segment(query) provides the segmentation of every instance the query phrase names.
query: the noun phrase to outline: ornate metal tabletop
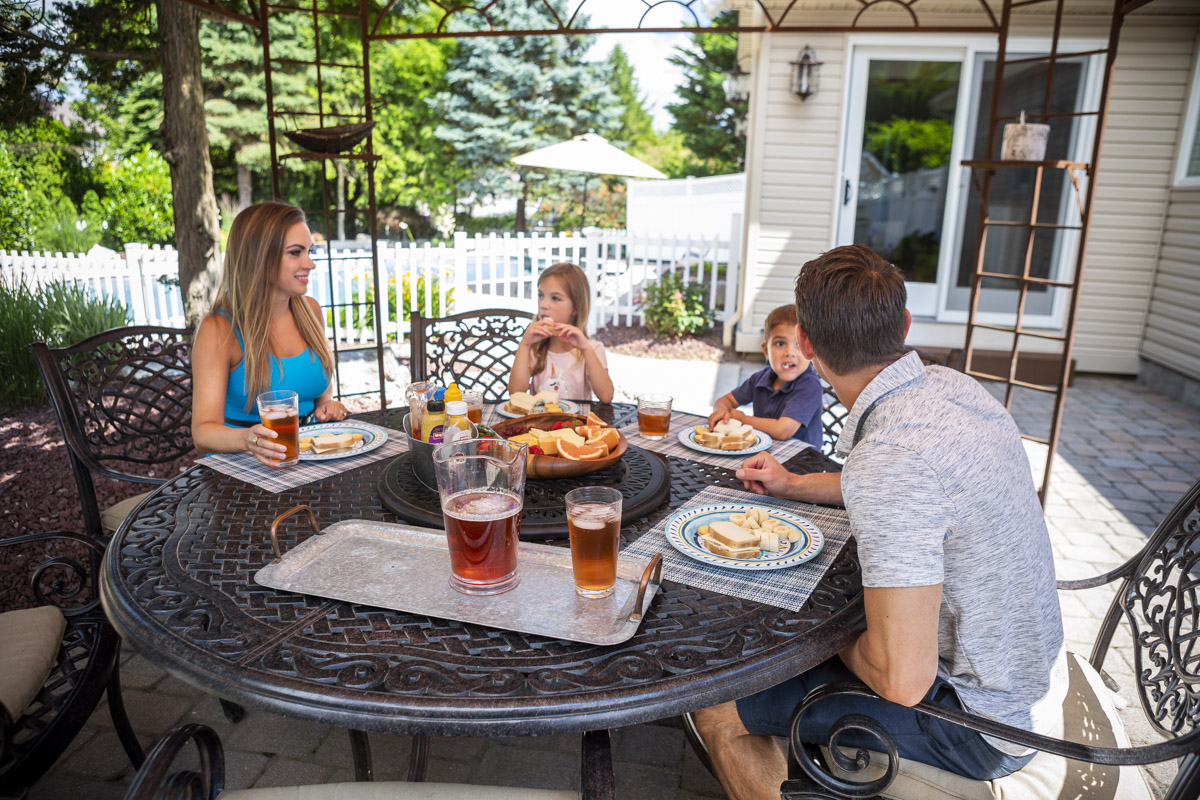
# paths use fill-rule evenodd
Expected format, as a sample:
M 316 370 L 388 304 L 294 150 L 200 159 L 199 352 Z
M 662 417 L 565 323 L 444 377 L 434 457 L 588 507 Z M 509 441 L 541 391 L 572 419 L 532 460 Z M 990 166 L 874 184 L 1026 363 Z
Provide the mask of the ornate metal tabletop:
M 397 521 L 380 503 L 377 486 L 387 461 L 378 461 L 277 495 L 198 465 L 161 486 L 115 534 L 106 557 L 101 590 L 107 614 L 126 641 L 163 668 L 218 695 L 293 716 L 361 730 L 440 735 L 516 735 L 595 730 L 649 721 L 722 702 L 768 687 L 833 655 L 863 627 L 860 576 L 853 540 L 848 544 L 803 609 L 797 613 L 665 581 L 637 635 L 617 646 L 599 647 L 270 590 L 256 584 L 252 576 L 272 557 L 268 529 L 277 513 L 301 502 L 312 506 L 321 527 L 346 518 Z M 707 485 L 741 486 L 729 470 L 670 457 L 671 497 L 660 509 L 623 529 L 622 540 L 631 542 Z M 796 472 L 828 471 L 837 467 L 819 454 L 806 450 L 788 464 Z M 632 407 L 605 408 L 616 425 L 632 415 Z M 285 531 L 286 549 L 307 534 L 297 525 Z M 388 425 L 387 411 L 362 418 Z

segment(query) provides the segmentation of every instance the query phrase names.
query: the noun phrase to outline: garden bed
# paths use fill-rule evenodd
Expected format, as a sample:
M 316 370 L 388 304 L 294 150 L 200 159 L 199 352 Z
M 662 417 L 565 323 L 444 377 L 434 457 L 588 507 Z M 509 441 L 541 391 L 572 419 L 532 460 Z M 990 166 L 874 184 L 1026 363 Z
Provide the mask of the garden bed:
M 731 362 L 739 360 L 733 347 L 722 347 L 721 328 L 717 327 L 704 334 L 693 336 L 671 337 L 659 337 L 644 326 L 627 326 L 613 324 L 598 330 L 592 337 L 602 343 L 608 351 L 626 355 L 649 358 L 692 361 Z

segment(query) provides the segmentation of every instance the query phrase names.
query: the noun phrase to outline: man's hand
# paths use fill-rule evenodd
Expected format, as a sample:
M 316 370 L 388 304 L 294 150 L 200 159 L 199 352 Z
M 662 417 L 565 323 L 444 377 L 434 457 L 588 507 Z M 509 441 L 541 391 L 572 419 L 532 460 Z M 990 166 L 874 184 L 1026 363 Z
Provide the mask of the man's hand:
M 788 489 L 793 477 L 772 455 L 765 451 L 751 456 L 736 472 L 736 477 L 742 481 L 747 489 L 759 494 L 766 494 L 778 497 L 788 497 Z

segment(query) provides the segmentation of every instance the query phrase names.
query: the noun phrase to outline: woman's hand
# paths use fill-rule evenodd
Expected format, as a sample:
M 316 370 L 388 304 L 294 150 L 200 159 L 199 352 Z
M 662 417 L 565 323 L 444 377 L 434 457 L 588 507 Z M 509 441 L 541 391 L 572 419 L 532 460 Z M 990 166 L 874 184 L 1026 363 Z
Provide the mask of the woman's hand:
M 286 457 L 286 449 L 284 445 L 273 441 L 278 435 L 262 424 L 257 424 L 245 430 L 244 439 L 246 451 L 255 456 L 258 461 L 270 467 L 281 467 L 280 462 Z
M 576 326 L 565 323 L 555 323 L 555 336 L 575 348 L 582 350 L 588 346 L 588 340 L 585 334 Z
M 334 400 L 329 400 L 317 408 L 314 413 L 314 417 L 318 422 L 337 421 L 344 420 L 348 414 L 348 410 L 341 402 Z

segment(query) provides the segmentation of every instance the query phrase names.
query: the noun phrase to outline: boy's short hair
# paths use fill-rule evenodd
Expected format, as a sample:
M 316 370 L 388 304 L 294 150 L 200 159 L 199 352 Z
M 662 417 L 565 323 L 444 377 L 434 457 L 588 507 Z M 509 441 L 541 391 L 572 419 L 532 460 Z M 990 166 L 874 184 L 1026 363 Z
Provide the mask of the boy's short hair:
M 903 272 L 866 246 L 860 244 L 838 247 L 824 253 L 803 266 L 795 281 L 796 310 L 799 322 L 818 357 L 835 374 L 846 375 L 868 367 L 889 363 L 904 354 L 906 293 Z
M 770 312 L 767 317 L 764 326 L 763 337 L 764 341 L 769 341 L 772 332 L 778 325 L 789 325 L 794 328 L 797 324 L 797 314 L 795 304 L 788 304 L 777 307 Z

